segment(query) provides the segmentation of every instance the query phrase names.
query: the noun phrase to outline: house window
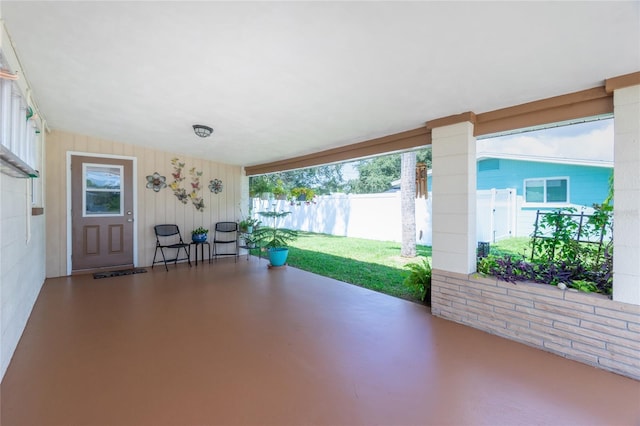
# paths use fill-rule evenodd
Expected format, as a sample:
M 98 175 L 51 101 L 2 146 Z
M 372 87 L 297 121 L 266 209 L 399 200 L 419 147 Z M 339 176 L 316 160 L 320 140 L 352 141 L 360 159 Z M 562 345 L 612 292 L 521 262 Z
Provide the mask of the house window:
M 553 178 L 548 178 L 528 179 L 524 181 L 524 187 L 525 203 L 569 203 L 569 196 L 568 187 L 569 179 L 565 177 L 555 177 Z

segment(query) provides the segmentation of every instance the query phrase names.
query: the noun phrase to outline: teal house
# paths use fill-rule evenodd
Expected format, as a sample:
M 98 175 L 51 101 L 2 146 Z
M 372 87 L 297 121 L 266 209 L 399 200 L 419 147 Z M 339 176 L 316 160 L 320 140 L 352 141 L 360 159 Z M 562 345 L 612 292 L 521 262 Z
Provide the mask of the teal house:
M 613 173 L 613 162 L 602 160 L 587 160 L 571 158 L 543 157 L 503 154 L 484 154 L 478 155 L 477 168 L 478 211 L 478 241 L 493 241 L 512 236 L 529 236 L 533 231 L 537 210 L 544 211 L 573 207 L 579 212 L 591 213 L 594 204 L 602 204 L 608 195 L 610 179 Z
M 477 240 L 494 242 L 504 238 L 529 236 L 533 232 L 537 210 L 546 211 L 572 207 L 579 212 L 592 213 L 594 204 L 602 204 L 608 195 L 610 179 L 613 173 L 613 162 L 605 160 L 593 160 L 494 153 L 478 153 L 477 162 Z M 400 188 L 400 179 L 393 182 L 393 190 L 397 192 Z M 428 170 L 428 190 L 431 195 L 431 170 Z
M 477 159 L 477 190 L 484 190 L 510 188 L 515 188 L 517 196 L 522 197 L 522 208 L 539 209 L 553 209 L 571 206 L 578 207 L 590 207 L 595 203 L 600 204 L 604 201 L 608 194 L 610 176 L 613 172 L 613 163 L 608 161 L 601 161 L 506 155 L 490 155 L 484 154 Z

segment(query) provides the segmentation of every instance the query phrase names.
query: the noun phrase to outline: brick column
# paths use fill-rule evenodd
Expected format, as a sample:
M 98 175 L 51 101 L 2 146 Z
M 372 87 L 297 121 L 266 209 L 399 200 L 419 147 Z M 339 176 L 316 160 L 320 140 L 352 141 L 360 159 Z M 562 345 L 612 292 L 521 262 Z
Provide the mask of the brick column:
M 640 84 L 615 90 L 614 95 L 614 237 L 614 273 L 613 300 L 632 304 L 640 305 Z
M 433 194 L 432 223 L 433 240 L 432 267 L 438 270 L 467 274 L 476 271 L 476 141 L 473 135 L 473 124 L 468 121 L 432 128 L 432 159 L 433 177 L 432 190 Z

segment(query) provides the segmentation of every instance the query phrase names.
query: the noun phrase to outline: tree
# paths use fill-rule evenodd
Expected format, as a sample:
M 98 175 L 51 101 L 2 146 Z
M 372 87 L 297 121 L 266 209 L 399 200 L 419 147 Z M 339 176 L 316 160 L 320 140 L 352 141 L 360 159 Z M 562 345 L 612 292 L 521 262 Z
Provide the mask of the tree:
M 350 192 L 357 193 L 379 193 L 387 191 L 392 188 L 392 182 L 400 178 L 401 166 L 401 154 L 390 154 L 362 160 L 356 166 L 359 173 L 359 178 L 349 181 L 349 185 Z M 431 148 L 428 147 L 415 151 L 416 161 L 427 163 L 427 168 L 431 168 Z
M 316 194 L 327 194 L 341 191 L 345 185 L 342 174 L 342 164 L 335 164 L 275 173 L 265 175 L 250 177 L 250 194 L 256 194 L 255 189 L 264 185 L 265 183 L 273 189 L 280 186 L 289 192 L 293 188 L 304 187 L 313 189 Z
M 358 178 L 350 182 L 351 192 L 358 193 L 380 193 L 389 190 L 393 181 L 399 178 L 400 174 L 400 158 L 399 154 L 393 154 L 362 160 L 356 166 L 358 170 L 359 174 Z
M 402 232 L 402 237 L 401 256 L 406 257 L 416 257 L 416 227 L 415 208 L 416 186 L 416 151 L 401 153 L 401 210 Z

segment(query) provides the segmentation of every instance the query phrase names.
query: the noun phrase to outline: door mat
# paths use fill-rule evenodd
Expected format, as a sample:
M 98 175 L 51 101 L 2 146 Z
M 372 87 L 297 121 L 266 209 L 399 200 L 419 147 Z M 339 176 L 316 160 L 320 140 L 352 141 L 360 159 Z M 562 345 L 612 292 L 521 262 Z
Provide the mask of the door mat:
M 134 269 L 130 269 L 111 271 L 96 273 L 93 274 L 94 279 L 98 279 L 105 278 L 120 276 L 137 274 L 142 273 L 146 273 L 148 270 L 141 268 Z

